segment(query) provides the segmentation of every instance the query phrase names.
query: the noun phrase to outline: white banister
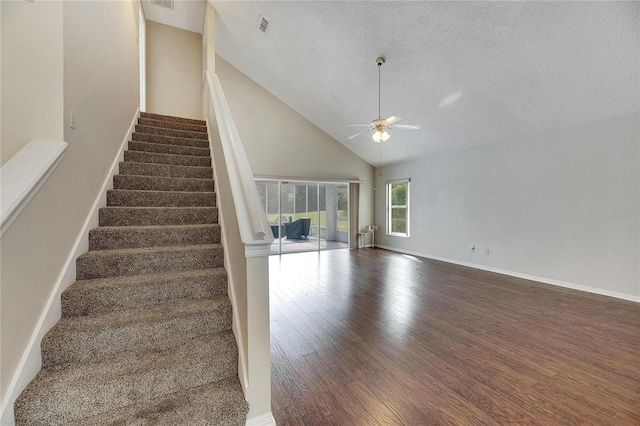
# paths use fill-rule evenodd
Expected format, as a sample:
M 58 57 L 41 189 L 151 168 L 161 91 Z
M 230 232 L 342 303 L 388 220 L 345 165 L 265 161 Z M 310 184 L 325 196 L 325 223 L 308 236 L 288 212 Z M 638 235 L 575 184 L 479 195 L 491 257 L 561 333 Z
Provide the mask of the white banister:
M 242 241 L 245 245 L 247 257 L 268 256 L 273 237 L 270 226 L 261 204 L 251 169 L 221 86 L 218 77 L 207 70 L 206 74 L 207 84 L 210 89 L 215 117 L 218 124 L 222 146 L 225 153 L 225 159 L 236 210 Z
M 249 408 L 246 425 L 258 426 L 275 425 L 271 411 L 270 380 L 270 328 L 269 305 L 269 269 L 268 258 L 274 238 L 259 197 L 253 174 L 217 75 L 206 70 L 203 99 L 214 169 L 218 211 L 218 219 L 221 224 L 225 263 L 228 279 L 228 294 L 233 307 L 232 329 L 236 338 L 239 354 L 238 373 Z
M 0 168 L 0 207 L 1 211 L 0 226 L 0 235 L 2 235 L 21 211 L 44 183 L 60 162 L 68 145 L 65 141 L 45 139 L 33 139 Z

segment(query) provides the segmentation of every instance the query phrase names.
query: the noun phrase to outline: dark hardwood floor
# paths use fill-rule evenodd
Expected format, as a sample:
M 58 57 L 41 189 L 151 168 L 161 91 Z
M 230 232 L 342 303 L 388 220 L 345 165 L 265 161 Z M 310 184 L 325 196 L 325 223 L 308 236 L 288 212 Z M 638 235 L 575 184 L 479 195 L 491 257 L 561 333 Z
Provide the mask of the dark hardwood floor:
M 271 256 L 272 406 L 277 425 L 488 425 L 495 424 L 576 425 L 640 425 L 640 304 L 571 290 L 378 249 L 360 249 Z

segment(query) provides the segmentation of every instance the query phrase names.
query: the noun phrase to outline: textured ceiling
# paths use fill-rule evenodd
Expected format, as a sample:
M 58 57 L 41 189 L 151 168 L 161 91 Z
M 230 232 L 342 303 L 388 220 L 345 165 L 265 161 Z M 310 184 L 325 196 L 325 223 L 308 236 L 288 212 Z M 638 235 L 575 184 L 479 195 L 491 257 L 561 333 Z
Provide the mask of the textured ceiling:
M 640 2 L 379 2 L 237 2 L 211 1 L 217 12 L 217 53 L 237 68 L 372 165 L 379 165 L 379 149 L 366 134 L 352 140 L 346 138 L 357 131 L 345 125 L 352 123 L 368 123 L 377 116 L 377 56 L 382 55 L 388 60 L 382 69 L 382 117 L 396 115 L 404 118 L 402 124 L 419 124 L 420 130 L 391 129 L 391 139 L 382 145 L 382 164 L 388 164 L 418 158 L 434 153 L 508 140 L 517 140 L 525 136 L 640 110 L 640 54 L 639 31 Z M 272 22 L 265 35 L 257 29 L 260 15 Z
M 205 0 L 174 0 L 174 8 L 173 10 L 152 4 L 151 0 L 142 0 L 141 2 L 146 19 L 167 25 L 202 34 L 204 23 Z

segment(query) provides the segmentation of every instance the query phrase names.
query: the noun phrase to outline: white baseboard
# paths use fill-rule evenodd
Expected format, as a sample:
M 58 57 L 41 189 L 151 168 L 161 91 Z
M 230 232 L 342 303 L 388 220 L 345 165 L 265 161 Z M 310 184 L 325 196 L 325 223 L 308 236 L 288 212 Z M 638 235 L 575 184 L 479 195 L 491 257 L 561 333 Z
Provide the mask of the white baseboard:
M 388 250 L 445 262 L 473 268 L 501 274 L 529 280 L 557 286 L 572 289 L 596 294 L 625 300 L 640 303 L 640 296 L 635 296 L 623 293 L 606 290 L 598 288 L 568 282 L 554 279 L 531 275 L 503 269 L 485 266 L 457 260 L 404 249 L 382 245 L 377 245 L 377 247 Z
M 113 176 L 119 172 L 119 162 L 123 160 L 125 148 L 135 128 L 139 113 L 138 108 L 125 137 L 90 211 L 56 282 L 44 308 L 25 351 L 20 361 L 0 407 L 0 425 L 5 426 L 15 425 L 13 406 L 15 400 L 26 386 L 36 375 L 40 370 L 42 366 L 40 344 L 43 337 L 61 318 L 61 293 L 76 280 L 76 258 L 88 251 L 88 236 L 89 230 L 98 226 L 98 212 L 100 208 L 106 206 L 106 191 L 113 188 Z
M 271 412 L 266 413 L 260 416 L 249 419 L 248 418 L 246 422 L 246 426 L 276 426 L 275 420 Z

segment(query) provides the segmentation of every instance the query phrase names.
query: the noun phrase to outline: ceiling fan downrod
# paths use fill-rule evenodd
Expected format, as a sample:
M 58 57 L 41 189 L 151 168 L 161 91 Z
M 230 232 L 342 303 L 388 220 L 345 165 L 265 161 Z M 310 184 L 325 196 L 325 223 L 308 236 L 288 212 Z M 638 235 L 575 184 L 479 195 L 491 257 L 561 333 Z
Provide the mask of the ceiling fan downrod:
M 376 59 L 376 63 L 378 67 L 378 90 L 378 119 L 382 118 L 381 117 L 381 77 L 380 79 L 381 74 L 380 71 L 381 67 L 385 62 L 384 58 L 383 57 L 379 57 Z

